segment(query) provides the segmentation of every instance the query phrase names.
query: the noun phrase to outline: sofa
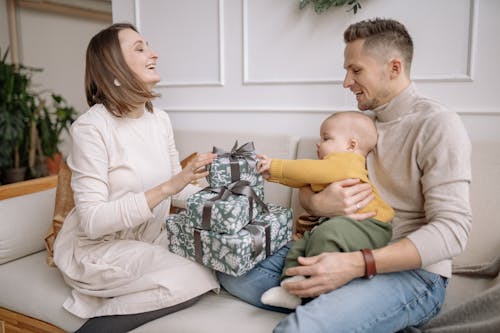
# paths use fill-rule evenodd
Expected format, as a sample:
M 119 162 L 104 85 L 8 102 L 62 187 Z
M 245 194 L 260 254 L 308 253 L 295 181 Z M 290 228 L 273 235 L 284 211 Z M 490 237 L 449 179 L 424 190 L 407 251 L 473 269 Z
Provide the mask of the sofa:
M 0 332 L 72 332 L 82 325 L 84 320 L 74 316 L 63 309 L 62 304 L 71 291 L 64 283 L 58 270 L 47 265 L 44 238 L 53 218 L 57 178 L 54 176 L 12 185 L 0 186 Z M 500 202 L 500 155 L 499 142 L 473 142 L 473 178 L 471 190 L 471 198 L 473 210 L 473 228 L 468 245 L 464 253 L 454 259 L 457 274 L 450 280 L 444 307 L 438 317 L 431 323 L 429 331 L 433 330 L 432 323 L 437 322 L 439 328 L 442 317 L 446 325 L 458 323 L 460 327 L 467 327 L 472 321 L 481 319 L 474 318 L 463 323 L 454 319 L 454 311 L 470 304 L 482 304 L 481 298 L 500 287 L 500 279 L 494 265 L 500 253 L 500 223 L 495 215 L 495 209 Z M 143 325 L 132 332 L 236 332 L 269 332 L 284 315 L 256 308 L 237 299 L 222 290 L 219 294 L 211 292 L 206 294 L 192 307 Z M 236 139 L 241 143 L 253 141 L 258 152 L 281 158 L 315 158 L 315 138 L 307 137 L 301 138 L 287 135 L 178 130 L 174 133 L 181 159 L 195 152 L 211 151 L 213 145 L 230 150 Z M 296 216 L 301 212 L 296 191 L 276 184 L 265 183 L 265 201 L 293 208 Z M 493 317 L 493 328 L 498 323 Z

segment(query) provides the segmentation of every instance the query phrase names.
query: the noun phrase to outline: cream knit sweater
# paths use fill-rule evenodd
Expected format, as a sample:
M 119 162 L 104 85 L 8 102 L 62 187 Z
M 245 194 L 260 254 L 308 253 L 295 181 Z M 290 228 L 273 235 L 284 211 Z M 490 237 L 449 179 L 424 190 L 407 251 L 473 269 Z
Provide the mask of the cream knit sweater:
M 469 198 L 469 190 L 471 178 L 471 145 L 466 131 L 458 115 L 435 102 L 420 96 L 413 83 L 390 102 L 374 110 L 379 137 L 377 146 L 367 158 L 367 164 L 370 178 L 382 196 L 395 209 L 395 217 L 393 221 L 393 241 L 406 237 L 412 241 L 420 253 L 423 268 L 446 277 L 451 277 L 451 258 L 463 251 L 469 235 L 472 219 Z

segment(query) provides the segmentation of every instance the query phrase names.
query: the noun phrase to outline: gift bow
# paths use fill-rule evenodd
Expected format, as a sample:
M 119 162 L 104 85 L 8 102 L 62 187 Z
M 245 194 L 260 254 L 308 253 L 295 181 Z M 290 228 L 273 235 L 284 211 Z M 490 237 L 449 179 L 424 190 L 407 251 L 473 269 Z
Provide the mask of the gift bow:
M 240 180 L 240 171 L 239 164 L 236 159 L 245 159 L 249 165 L 254 169 L 256 165 L 256 161 L 255 148 L 253 142 L 248 142 L 238 147 L 238 143 L 237 139 L 230 152 L 226 152 L 226 151 L 220 148 L 213 146 L 213 153 L 217 154 L 219 158 L 220 157 L 228 157 L 230 162 L 231 174 L 231 181 L 234 182 Z
M 207 187 L 203 190 L 206 190 L 218 193 L 217 196 L 207 200 L 204 205 L 202 213 L 202 228 L 207 230 L 211 228 L 210 220 L 212 207 L 215 202 L 219 200 L 226 200 L 231 194 L 242 195 L 248 197 L 249 203 L 249 221 L 253 221 L 253 203 L 255 199 L 256 204 L 262 208 L 264 212 L 268 213 L 269 211 L 266 204 L 262 201 L 254 191 L 250 185 L 249 181 L 237 181 L 225 187 L 215 189 Z

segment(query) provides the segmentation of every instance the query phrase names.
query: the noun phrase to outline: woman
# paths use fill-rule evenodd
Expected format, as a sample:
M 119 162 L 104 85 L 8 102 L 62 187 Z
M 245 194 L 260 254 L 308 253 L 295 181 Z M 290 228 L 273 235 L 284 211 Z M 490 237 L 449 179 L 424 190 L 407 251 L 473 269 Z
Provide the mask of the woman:
M 189 306 L 202 294 L 219 286 L 211 271 L 195 263 L 167 251 L 165 221 L 168 215 L 172 196 L 185 197 L 199 190 L 190 182 L 206 176 L 205 166 L 213 161 L 214 154 L 200 154 L 185 168 L 181 170 L 170 121 L 167 113 L 153 108 L 151 101 L 156 95 L 151 91 L 160 78 L 156 70 L 158 55 L 152 51 L 132 24 L 113 24 L 93 37 L 87 48 L 85 82 L 87 99 L 90 109 L 78 118 L 72 127 L 73 148 L 67 162 L 72 172 L 72 185 L 76 207 L 67 217 L 54 245 L 55 253 L 54 259 L 67 284 L 73 288 L 71 296 L 63 304 L 68 311 L 82 318 L 91 318 L 77 332 L 125 332 L 164 315 Z

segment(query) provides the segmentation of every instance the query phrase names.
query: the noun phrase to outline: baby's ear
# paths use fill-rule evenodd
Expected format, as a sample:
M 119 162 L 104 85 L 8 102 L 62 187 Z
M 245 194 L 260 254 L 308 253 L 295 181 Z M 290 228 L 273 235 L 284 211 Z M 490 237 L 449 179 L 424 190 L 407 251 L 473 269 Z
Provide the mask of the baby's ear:
M 358 140 L 354 138 L 351 138 L 350 140 L 349 138 L 347 150 L 350 151 L 354 151 L 358 148 L 359 144 Z

